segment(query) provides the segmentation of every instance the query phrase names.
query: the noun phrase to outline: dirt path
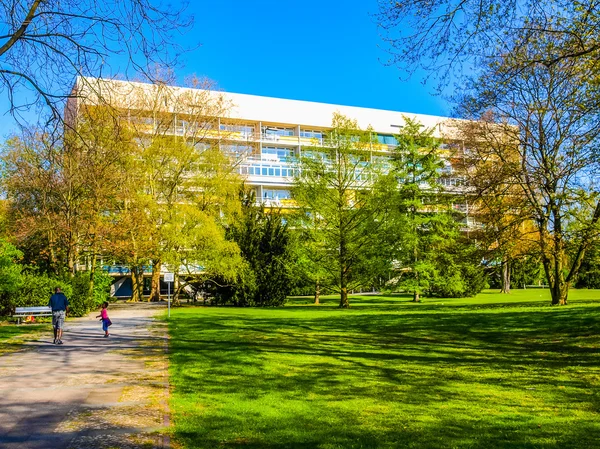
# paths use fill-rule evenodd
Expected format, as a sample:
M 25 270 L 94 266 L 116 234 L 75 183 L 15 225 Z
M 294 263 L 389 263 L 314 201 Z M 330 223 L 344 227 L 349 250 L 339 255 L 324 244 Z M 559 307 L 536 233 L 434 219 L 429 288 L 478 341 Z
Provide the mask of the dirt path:
M 64 346 L 52 345 L 52 335 L 41 336 L 38 340 L 25 343 L 23 351 L 0 356 L 0 449 L 33 449 L 136 448 L 169 447 L 168 438 L 161 434 L 168 422 L 167 398 L 168 392 L 168 379 L 166 349 L 166 329 L 153 316 L 164 311 L 164 305 L 146 304 L 125 304 L 109 308 L 109 314 L 114 324 L 111 328 L 111 337 L 105 340 L 99 321 L 92 318 L 94 314 L 87 318 L 68 320 L 63 337 Z

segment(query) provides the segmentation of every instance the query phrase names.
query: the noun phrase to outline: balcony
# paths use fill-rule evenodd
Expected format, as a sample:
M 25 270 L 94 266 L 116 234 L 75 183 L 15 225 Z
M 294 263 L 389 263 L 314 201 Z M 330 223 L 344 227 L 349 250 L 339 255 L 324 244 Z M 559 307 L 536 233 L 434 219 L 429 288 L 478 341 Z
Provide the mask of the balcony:
M 293 199 L 289 198 L 280 199 L 278 198 L 263 198 L 262 201 L 257 200 L 257 205 L 264 205 L 265 207 L 284 208 L 290 208 L 297 207 L 296 203 Z

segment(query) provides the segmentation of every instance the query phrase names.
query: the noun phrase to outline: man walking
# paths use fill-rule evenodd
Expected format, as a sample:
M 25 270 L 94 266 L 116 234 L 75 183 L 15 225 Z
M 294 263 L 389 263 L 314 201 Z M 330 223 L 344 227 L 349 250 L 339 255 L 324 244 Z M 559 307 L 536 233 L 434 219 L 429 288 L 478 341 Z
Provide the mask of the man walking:
M 54 330 L 54 344 L 63 344 L 62 339 L 63 327 L 66 315 L 68 311 L 68 301 L 66 297 L 59 287 L 56 287 L 55 292 L 50 299 L 48 305 L 52 310 L 52 322 Z

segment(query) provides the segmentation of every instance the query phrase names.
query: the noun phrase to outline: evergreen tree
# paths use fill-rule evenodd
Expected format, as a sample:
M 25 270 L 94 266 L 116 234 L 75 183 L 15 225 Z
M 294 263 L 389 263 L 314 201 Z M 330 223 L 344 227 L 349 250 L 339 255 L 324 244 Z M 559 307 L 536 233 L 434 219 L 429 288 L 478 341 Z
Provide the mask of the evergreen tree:
M 420 295 L 425 292 L 441 296 L 462 296 L 479 292 L 484 286 L 483 270 L 479 265 L 472 243 L 461 235 L 460 222 L 461 214 L 452 210 L 452 201 L 461 201 L 460 191 L 452 193 L 441 189 L 440 180 L 444 164 L 440 157 L 440 139 L 435 138 L 433 129 L 424 129 L 423 125 L 405 116 L 405 126 L 396 138 L 398 142 L 393 154 L 390 179 L 397 187 L 391 190 L 389 222 L 387 235 L 389 239 L 390 256 L 394 261 L 394 269 L 400 273 L 390 285 L 411 292 L 415 302 L 420 301 Z
M 264 205 L 256 205 L 255 194 L 243 194 L 241 213 L 237 214 L 227 232 L 228 238 L 236 242 L 240 249 L 245 265 L 239 272 L 236 281 L 230 284 L 218 280 L 214 284 L 215 302 L 223 304 L 231 303 L 237 306 L 278 306 L 283 304 L 292 287 L 290 269 L 292 261 L 291 237 L 286 223 L 280 211 L 275 209 L 266 209 Z

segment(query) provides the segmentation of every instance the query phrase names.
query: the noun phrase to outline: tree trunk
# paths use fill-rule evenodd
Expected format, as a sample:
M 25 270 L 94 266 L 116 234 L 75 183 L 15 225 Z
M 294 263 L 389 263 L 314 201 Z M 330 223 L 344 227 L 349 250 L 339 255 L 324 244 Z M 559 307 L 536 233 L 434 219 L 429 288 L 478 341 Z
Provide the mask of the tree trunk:
M 91 262 L 89 278 L 89 288 L 88 293 L 90 298 L 92 298 L 94 294 L 95 272 L 96 267 L 97 259 L 95 252 L 94 252 L 91 257 Z
M 553 279 L 549 281 L 552 301 L 552 305 L 567 305 L 568 294 L 569 288 L 569 284 L 564 280 L 564 276 L 561 270 L 557 276 L 555 275 Z
M 69 275 L 70 277 L 74 277 L 75 273 L 75 258 L 74 249 L 70 246 L 67 251 L 67 264 Z
M 414 290 L 413 297 L 413 302 L 420 302 L 420 294 L 418 290 Z M 416 285 L 419 286 L 420 284 L 419 276 L 419 272 L 417 271 L 415 271 L 415 275 Z M 415 264 L 416 262 L 416 249 L 415 251 Z
M 143 267 L 137 266 L 137 265 L 131 267 L 132 294 L 131 300 L 135 302 L 140 302 L 143 298 Z
M 49 260 L 51 269 L 53 273 L 57 276 L 61 273 L 58 267 L 56 252 L 55 250 L 56 244 L 54 237 L 54 234 L 51 230 L 48 234 L 49 248 L 50 249 L 49 254 Z
M 318 305 L 319 303 L 320 305 L 320 285 L 319 280 L 316 280 L 315 287 L 314 300 L 314 304 Z
M 350 307 L 350 303 L 348 301 L 348 268 L 346 264 L 346 241 L 344 238 L 343 229 L 344 229 L 341 225 L 340 228 L 342 237 L 340 241 L 340 252 L 339 256 L 340 268 L 340 307 L 346 308 Z
M 152 269 L 151 290 L 150 294 L 149 301 L 156 302 L 161 300 L 160 291 L 160 280 L 161 264 L 160 260 L 154 260 L 153 263 Z
M 502 286 L 501 293 L 509 294 L 510 292 L 510 266 L 509 261 L 507 257 L 504 257 L 502 261 Z
M 339 307 L 342 308 L 348 308 L 349 306 L 348 296 L 347 287 L 343 286 L 340 291 L 341 294 Z
M 176 269 L 174 273 L 173 292 L 173 305 L 175 305 L 179 306 L 180 304 L 180 291 L 181 291 L 179 279 L 178 272 Z
M 546 254 L 542 253 L 543 266 L 550 289 L 551 297 L 551 305 L 566 305 L 567 303 L 569 284 L 564 278 L 562 262 L 562 254 L 555 254 L 554 257 L 550 257 Z

